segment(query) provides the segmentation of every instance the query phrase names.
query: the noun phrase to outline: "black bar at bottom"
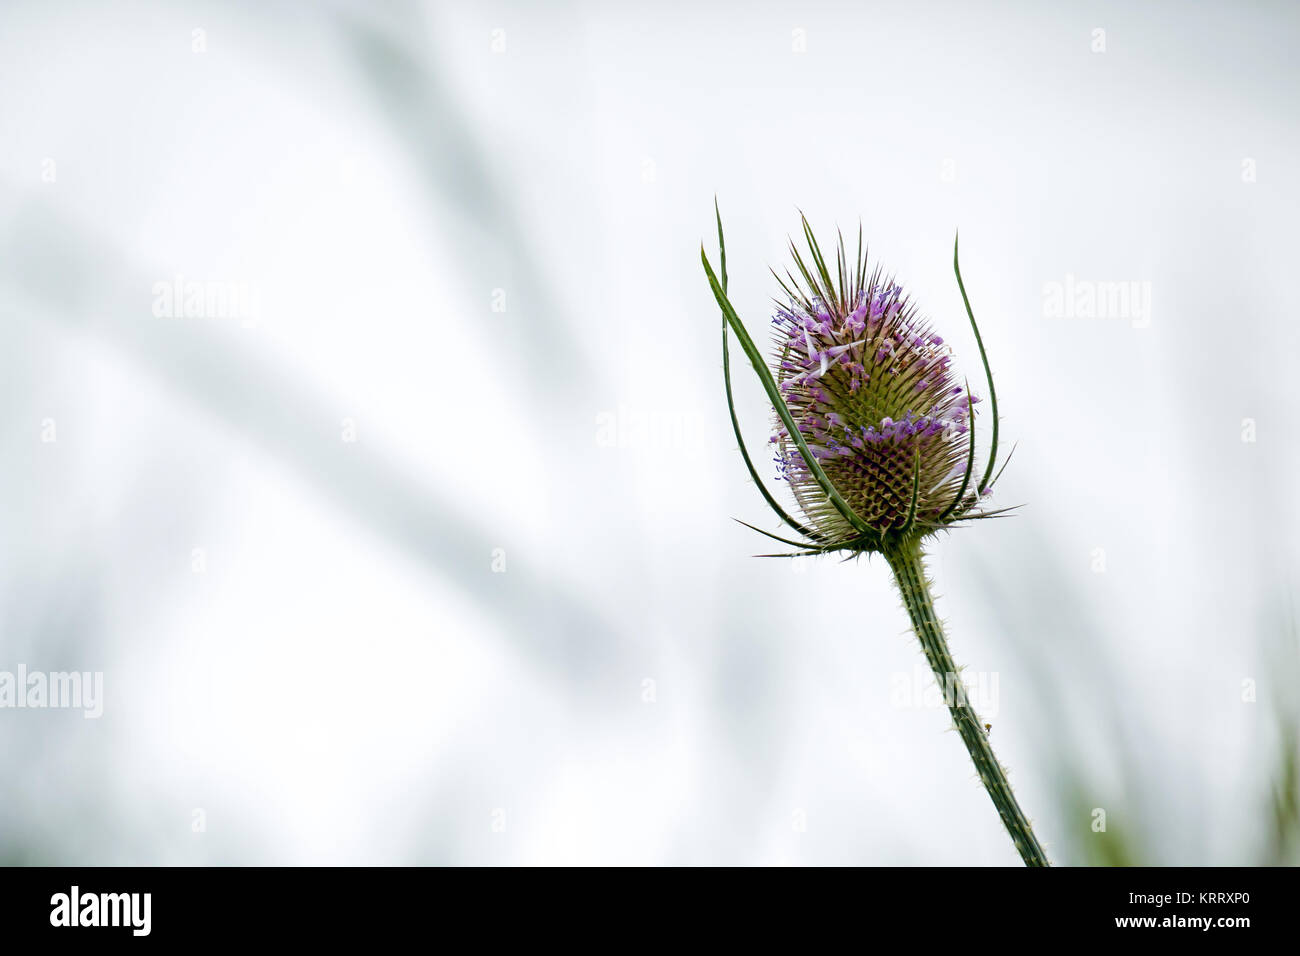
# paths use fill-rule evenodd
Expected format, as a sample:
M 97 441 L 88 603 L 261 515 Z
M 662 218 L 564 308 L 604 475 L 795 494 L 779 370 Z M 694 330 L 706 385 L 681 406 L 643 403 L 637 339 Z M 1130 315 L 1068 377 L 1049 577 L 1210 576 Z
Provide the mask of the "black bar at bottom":
M 542 878 L 526 870 L 491 873 L 481 869 L 360 868 L 0 868 L 0 922 L 6 943 L 75 941 L 79 947 L 152 941 L 183 942 L 400 942 L 414 935 L 431 944 L 498 940 L 515 933 L 561 941 L 613 944 L 621 938 L 701 943 L 713 938 L 733 944 L 747 937 L 769 942 L 775 933 L 806 944 L 825 939 L 915 939 L 919 943 L 1071 939 L 1189 940 L 1195 936 L 1229 944 L 1261 931 L 1269 938 L 1294 931 L 1295 869 L 1170 868 L 1166 869 L 908 869 L 780 871 L 621 871 L 596 878 L 580 868 Z

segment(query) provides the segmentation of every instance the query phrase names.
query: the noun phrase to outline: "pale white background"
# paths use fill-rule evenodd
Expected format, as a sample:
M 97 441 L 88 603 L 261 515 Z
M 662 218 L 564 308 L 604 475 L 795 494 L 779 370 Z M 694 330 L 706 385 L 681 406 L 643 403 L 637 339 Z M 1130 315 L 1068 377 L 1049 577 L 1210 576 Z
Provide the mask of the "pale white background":
M 698 261 L 701 239 L 714 255 L 713 195 L 727 223 L 733 300 L 760 340 L 798 207 L 822 233 L 858 227 L 950 341 L 972 379 L 980 372 L 950 267 L 953 232 L 962 229 L 964 272 L 997 376 L 1005 439 L 1020 444 L 995 500 L 1025 509 L 937 541 L 930 561 L 958 660 L 999 683 L 992 737 L 1048 850 L 1059 863 L 1248 864 L 1274 859 L 1270 793 L 1296 720 L 1300 655 L 1293 620 L 1296 440 L 1297 13 L 1289 4 L 1071 3 L 8 3 L 0 14 L 0 669 L 104 671 L 105 713 L 0 710 L 0 858 L 9 863 L 1015 864 L 1018 860 L 941 709 L 898 705 L 921 660 L 882 563 L 756 561 L 768 545 L 731 516 L 775 529 L 735 450 L 721 390 L 718 319 Z M 1150 282 L 1151 322 L 1045 317 L 1044 284 L 1065 279 Z M 255 320 L 155 317 L 152 287 L 175 276 L 256 286 Z M 761 461 L 768 410 L 742 363 L 738 410 Z

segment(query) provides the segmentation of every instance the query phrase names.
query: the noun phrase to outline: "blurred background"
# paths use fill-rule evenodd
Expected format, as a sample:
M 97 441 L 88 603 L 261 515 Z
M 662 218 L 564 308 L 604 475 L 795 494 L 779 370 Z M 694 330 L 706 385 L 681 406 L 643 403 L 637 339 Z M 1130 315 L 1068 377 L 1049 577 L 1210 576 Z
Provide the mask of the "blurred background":
M 858 228 L 956 350 L 958 367 L 976 381 L 981 370 L 950 266 L 954 231 L 961 228 L 963 272 L 997 378 L 1004 441 L 1019 447 L 994 501 L 1025 508 L 936 541 L 929 560 L 952 643 L 1040 840 L 1060 865 L 1300 863 L 1300 640 L 1295 619 L 1298 305 L 1294 224 L 1298 209 L 1297 8 L 1283 3 L 560 3 L 10 2 L 0 11 L 0 671 L 102 673 L 102 717 L 74 708 L 0 708 L 0 861 L 10 864 L 1019 864 L 941 704 L 882 561 L 756 560 L 774 544 L 730 519 L 776 529 L 736 450 L 722 391 L 719 317 L 699 264 L 700 241 L 715 256 L 714 194 L 727 226 L 731 298 L 760 341 L 800 208 L 822 235 Z M 736 362 L 737 409 L 755 457 L 765 463 L 769 412 L 753 374 Z

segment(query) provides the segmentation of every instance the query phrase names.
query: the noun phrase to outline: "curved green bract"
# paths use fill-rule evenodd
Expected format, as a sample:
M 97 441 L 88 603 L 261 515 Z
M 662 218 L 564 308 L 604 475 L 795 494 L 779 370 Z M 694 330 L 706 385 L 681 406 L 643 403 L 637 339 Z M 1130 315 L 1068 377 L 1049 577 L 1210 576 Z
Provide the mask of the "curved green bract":
M 801 524 L 783 509 L 768 490 L 765 483 L 758 474 L 746 447 L 735 411 L 729 364 L 728 324 L 724 310 L 722 325 L 722 349 L 724 382 L 729 413 L 734 435 L 746 467 L 753 481 L 774 513 L 788 526 L 815 541 L 822 536 Z M 720 284 L 725 295 L 727 283 L 725 243 L 720 216 L 715 198 L 715 213 L 717 217 L 720 252 Z M 806 546 L 799 542 L 798 547 Z
M 954 269 L 961 294 L 975 337 L 986 373 L 990 396 L 990 405 L 992 420 L 992 433 L 990 454 L 986 471 L 976 492 L 981 492 L 987 487 L 996 465 L 999 425 L 998 420 L 996 392 L 984 345 L 961 276 L 958 258 L 958 246 L 959 236 L 955 234 L 954 247 Z M 974 417 L 972 408 L 971 427 L 973 431 Z
M 800 542 L 789 539 L 764 530 L 740 519 L 732 518 L 738 523 L 771 539 L 799 548 L 807 548 L 811 546 L 806 542 Z
M 820 488 L 837 511 L 860 533 L 874 533 L 873 529 L 848 505 L 827 477 L 808 447 L 761 355 L 732 306 L 715 273 L 702 246 L 701 260 L 715 297 L 727 320 L 755 370 L 766 393 Z

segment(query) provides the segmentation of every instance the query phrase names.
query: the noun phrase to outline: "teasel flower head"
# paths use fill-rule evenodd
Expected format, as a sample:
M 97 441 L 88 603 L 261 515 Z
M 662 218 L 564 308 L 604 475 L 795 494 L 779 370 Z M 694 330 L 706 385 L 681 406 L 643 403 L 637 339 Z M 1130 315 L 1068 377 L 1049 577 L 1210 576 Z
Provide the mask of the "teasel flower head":
M 796 555 L 840 551 L 863 553 L 903 550 L 954 524 L 1001 513 L 980 508 L 996 481 L 997 425 L 996 397 L 982 342 L 963 286 L 954 246 L 954 268 L 986 372 L 992 432 L 990 458 L 982 476 L 976 475 L 975 424 L 981 400 L 955 371 L 952 350 L 895 280 L 868 260 L 859 231 L 856 255 L 850 257 L 840 235 L 832 263 L 827 261 L 806 219 L 801 217 L 807 255 L 791 242 L 792 265 L 783 278 L 773 272 L 780 289 L 771 323 L 772 345 L 769 370 L 726 297 L 725 247 L 719 215 L 720 279 L 702 251 L 705 268 L 723 314 L 724 371 L 735 433 L 753 478 L 778 516 L 804 537 L 804 541 L 769 535 L 797 548 Z M 791 518 L 766 488 L 745 448 L 732 404 L 727 329 L 736 335 L 769 394 L 776 424 L 769 443 L 779 479 L 787 485 L 803 520 Z

